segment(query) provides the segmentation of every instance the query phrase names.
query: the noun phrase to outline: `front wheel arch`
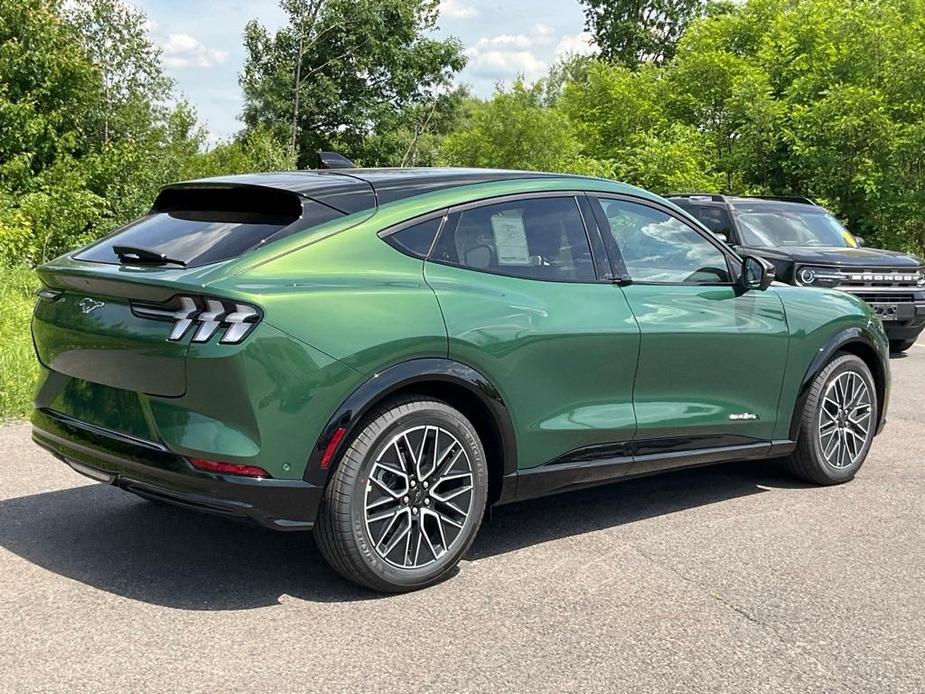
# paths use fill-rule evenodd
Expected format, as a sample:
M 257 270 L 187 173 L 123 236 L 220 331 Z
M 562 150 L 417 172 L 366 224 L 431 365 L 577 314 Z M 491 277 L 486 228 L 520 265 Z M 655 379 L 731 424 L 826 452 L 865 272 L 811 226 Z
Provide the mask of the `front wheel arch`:
M 859 357 L 868 367 L 874 380 L 879 414 L 881 421 L 877 431 L 882 426 L 889 394 L 888 385 L 887 368 L 871 337 L 861 327 L 851 327 L 833 335 L 818 351 L 803 377 L 799 393 L 794 405 L 789 430 L 789 439 L 796 442 L 799 432 L 801 415 L 810 387 L 818 374 L 842 351 Z

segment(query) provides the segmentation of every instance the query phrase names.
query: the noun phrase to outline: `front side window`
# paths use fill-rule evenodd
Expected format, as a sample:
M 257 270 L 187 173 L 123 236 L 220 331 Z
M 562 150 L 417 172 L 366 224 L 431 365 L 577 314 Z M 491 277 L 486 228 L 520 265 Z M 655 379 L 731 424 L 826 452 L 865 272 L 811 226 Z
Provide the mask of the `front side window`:
M 615 199 L 599 199 L 612 236 L 631 280 L 641 282 L 709 284 L 731 282 L 725 254 L 690 226 L 665 212 L 641 204 Z
M 589 243 L 577 202 L 574 197 L 544 197 L 532 199 L 519 199 L 462 210 L 449 215 L 431 256 L 432 260 L 482 271 L 540 280 L 585 282 L 596 280 Z

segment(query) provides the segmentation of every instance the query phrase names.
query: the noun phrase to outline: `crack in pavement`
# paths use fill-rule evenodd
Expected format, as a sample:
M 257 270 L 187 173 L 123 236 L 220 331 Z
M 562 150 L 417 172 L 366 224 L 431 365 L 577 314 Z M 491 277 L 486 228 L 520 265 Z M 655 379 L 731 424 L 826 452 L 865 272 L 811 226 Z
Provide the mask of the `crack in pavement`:
M 670 564 L 659 559 L 642 550 L 639 546 L 633 543 L 628 544 L 642 557 L 659 568 L 667 570 L 698 591 L 709 596 L 727 608 L 756 626 L 787 649 L 797 653 L 816 666 L 817 670 L 823 674 L 843 691 L 852 692 L 851 688 L 837 677 L 818 659 L 810 653 L 806 652 L 799 644 L 787 642 L 774 628 L 735 604 L 720 594 L 702 585 Z M 801 668 L 802 674 L 812 677 L 814 673 Z

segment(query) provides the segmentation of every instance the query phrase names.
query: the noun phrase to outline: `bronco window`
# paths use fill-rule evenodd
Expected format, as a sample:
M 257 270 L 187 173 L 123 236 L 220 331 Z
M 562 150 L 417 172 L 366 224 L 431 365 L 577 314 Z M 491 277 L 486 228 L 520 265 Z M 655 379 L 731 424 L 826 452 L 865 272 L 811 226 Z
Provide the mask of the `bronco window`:
M 592 281 L 596 279 L 589 243 L 575 197 L 543 197 L 530 199 L 518 199 L 462 210 L 449 215 L 431 256 L 432 260 L 492 273 L 549 281 Z
M 619 251 L 631 280 L 641 282 L 710 284 L 731 282 L 725 254 L 695 230 L 680 220 L 662 211 L 643 205 L 623 200 L 600 198 L 600 203 L 610 228 L 611 236 Z

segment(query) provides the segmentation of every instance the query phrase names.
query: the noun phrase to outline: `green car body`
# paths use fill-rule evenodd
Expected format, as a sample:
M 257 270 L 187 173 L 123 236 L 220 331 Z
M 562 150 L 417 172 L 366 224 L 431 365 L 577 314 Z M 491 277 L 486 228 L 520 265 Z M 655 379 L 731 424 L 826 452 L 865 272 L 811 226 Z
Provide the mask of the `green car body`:
M 148 262 L 91 262 L 72 252 L 38 269 L 45 288 L 36 308 L 32 329 L 42 372 L 33 419 L 35 440 L 80 471 L 146 496 L 254 520 L 277 529 L 308 529 L 315 523 L 321 495 L 354 431 L 379 404 L 399 393 L 422 393 L 445 401 L 468 416 L 484 445 L 489 476 L 488 503 L 507 501 L 680 466 L 785 455 L 796 445 L 800 402 L 813 378 L 835 353 L 851 352 L 864 359 L 876 383 L 880 430 L 890 389 L 883 328 L 865 303 L 843 292 L 783 286 L 746 290 L 740 282 L 646 283 L 621 275 L 592 202 L 597 194 L 641 204 L 675 216 L 705 238 L 711 235 L 678 207 L 638 188 L 608 181 L 568 176 L 441 170 L 376 170 L 245 176 L 183 184 L 169 190 L 271 190 L 304 199 L 336 177 L 373 199 L 340 210 L 340 215 L 214 263 L 186 267 Z M 439 220 L 461 208 L 519 198 L 563 198 L 578 206 L 591 241 L 595 277 L 576 282 L 529 279 L 426 259 L 389 243 L 389 233 L 430 219 Z M 136 305 L 165 305 L 179 295 L 238 302 L 260 313 L 245 339 L 231 345 L 220 342 L 224 322 L 211 340 L 193 342 L 195 327 L 176 340 L 167 339 L 174 324 L 139 314 Z M 198 469 L 189 462 L 201 459 L 263 472 L 257 476 Z M 712 239 L 734 269 L 742 264 L 732 251 Z

